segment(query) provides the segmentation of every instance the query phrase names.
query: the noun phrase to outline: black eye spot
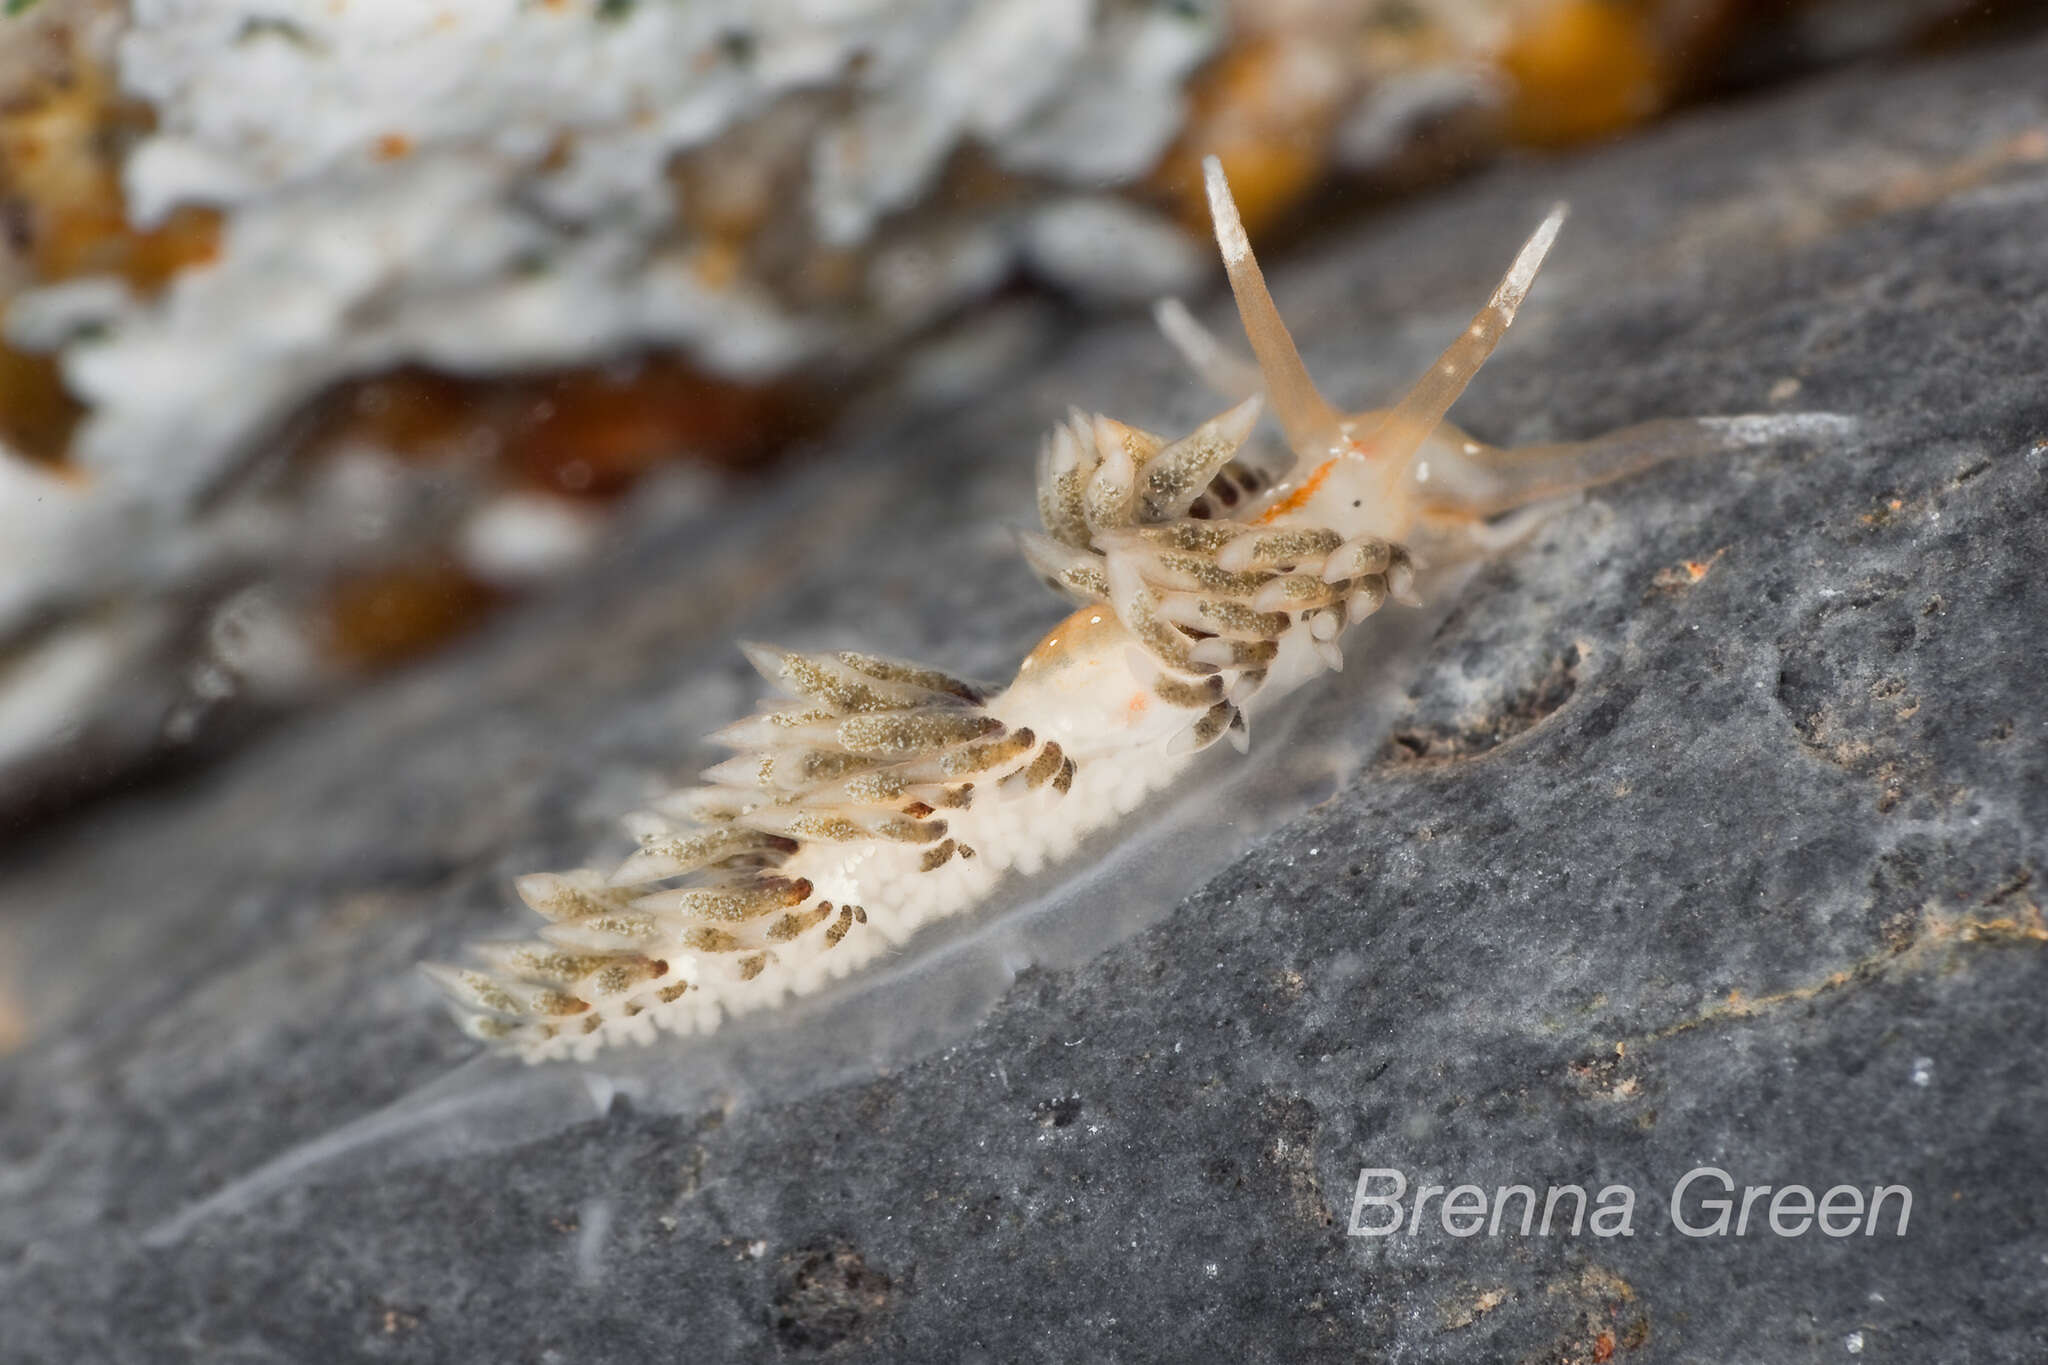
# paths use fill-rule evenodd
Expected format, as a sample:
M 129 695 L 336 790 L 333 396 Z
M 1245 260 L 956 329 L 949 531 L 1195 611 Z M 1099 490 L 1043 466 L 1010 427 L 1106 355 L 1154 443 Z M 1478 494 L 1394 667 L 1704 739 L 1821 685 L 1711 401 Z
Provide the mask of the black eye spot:
M 1353 507 L 1356 508 L 1362 506 L 1362 500 L 1354 500 Z

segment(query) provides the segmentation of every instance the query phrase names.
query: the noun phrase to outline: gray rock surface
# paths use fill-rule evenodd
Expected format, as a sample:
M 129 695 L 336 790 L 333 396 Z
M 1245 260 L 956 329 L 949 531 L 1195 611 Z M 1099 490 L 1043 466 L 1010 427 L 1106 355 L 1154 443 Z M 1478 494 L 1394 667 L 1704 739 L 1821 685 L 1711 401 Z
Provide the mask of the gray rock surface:
M 1841 75 L 1569 161 L 1512 166 L 1331 238 L 1274 273 L 1312 364 L 1346 400 L 1383 395 L 1434 353 L 1550 198 L 1571 197 L 1576 217 L 1522 320 L 1459 413 L 1494 440 L 1580 436 L 1652 417 L 1783 408 L 1862 413 L 1865 436 L 1662 470 L 1596 495 L 1483 573 L 1435 638 L 1396 736 L 1362 777 L 1187 894 L 1164 921 L 1075 970 L 1028 971 L 980 1028 L 937 1056 L 820 1094 L 670 1115 L 631 1106 L 492 1153 L 318 1173 L 158 1247 L 139 1234 L 236 1177 L 447 1072 L 468 1048 L 432 1011 L 409 965 L 504 925 L 510 875 L 575 862 L 753 692 L 731 637 L 865 646 L 996 676 L 1057 616 L 999 530 L 1027 515 L 1032 443 L 1070 401 L 1163 427 L 1205 405 L 1137 326 L 1078 334 L 1059 361 L 944 423 L 871 432 L 778 490 L 682 524 L 651 505 L 640 533 L 582 582 L 454 655 L 275 736 L 222 768 L 35 835 L 0 872 L 0 930 L 30 1038 L 0 1069 L 0 1358 L 10 1361 L 632 1361 L 652 1359 L 1629 1361 L 2038 1360 L 2048 1356 L 2048 1071 L 2040 873 L 2048 863 L 2048 704 L 2039 633 L 2048 622 L 2047 46 Z M 1639 1193 L 1632 1237 L 1347 1237 L 1354 1181 L 1370 1165 L 1438 1184 L 1627 1184 Z M 1748 1184 L 1907 1184 L 1916 1201 L 1906 1236 L 1685 1239 L 1665 1217 L 1672 1183 L 1705 1164 Z

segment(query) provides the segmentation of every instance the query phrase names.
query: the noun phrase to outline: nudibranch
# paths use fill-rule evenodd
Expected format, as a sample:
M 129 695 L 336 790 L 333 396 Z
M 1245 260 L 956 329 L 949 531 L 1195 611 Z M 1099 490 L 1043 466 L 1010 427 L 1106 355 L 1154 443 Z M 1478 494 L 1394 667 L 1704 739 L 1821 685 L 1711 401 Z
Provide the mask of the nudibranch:
M 467 1031 L 529 1060 L 589 1056 L 606 1043 L 714 1030 L 723 1020 L 814 991 L 907 940 L 922 924 L 975 907 L 1009 874 L 1034 874 L 1184 775 L 1216 740 L 1247 745 L 1246 712 L 1341 664 L 1345 632 L 1390 601 L 1409 602 L 1417 568 L 1469 560 L 1515 540 L 1558 496 L 1679 454 L 1743 444 L 1738 419 L 1651 423 L 1590 442 L 1517 449 L 1490 447 L 1447 425 L 1444 416 L 1511 324 L 1565 218 L 1562 205 L 1540 223 L 1482 310 L 1393 408 L 1343 414 L 1319 393 L 1269 295 L 1218 162 L 1204 164 L 1216 238 L 1257 365 L 1240 358 L 1171 302 L 1159 308 L 1161 330 L 1231 406 L 1178 440 L 1078 412 L 1042 444 L 1037 492 L 1043 531 L 1021 536 L 1027 560 L 1078 608 L 1044 636 L 1007 687 L 994 690 L 930 668 L 859 653 L 802 654 L 752 644 L 746 655 L 783 696 L 712 737 L 737 753 L 629 822 L 640 847 L 614 871 L 582 870 L 520 878 L 518 895 L 548 922 L 533 941 L 477 943 L 478 968 L 430 967 Z M 1263 408 L 1276 419 L 1292 465 L 1258 459 L 1246 447 Z

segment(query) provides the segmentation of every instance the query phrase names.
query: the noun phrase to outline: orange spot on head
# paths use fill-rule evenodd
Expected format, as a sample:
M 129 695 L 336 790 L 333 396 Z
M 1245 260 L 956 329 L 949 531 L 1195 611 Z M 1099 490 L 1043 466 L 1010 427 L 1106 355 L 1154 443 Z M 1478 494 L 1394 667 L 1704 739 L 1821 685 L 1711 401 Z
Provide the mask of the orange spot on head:
M 1332 458 L 1319 465 L 1300 486 L 1261 513 L 1255 520 L 1257 524 L 1268 524 L 1282 516 L 1298 510 L 1310 500 L 1328 477 L 1337 462 Z
M 1145 713 L 1149 709 L 1150 701 L 1149 695 L 1141 690 L 1133 693 L 1126 707 L 1128 715 L 1134 720 Z
M 391 161 L 404 158 L 412 152 L 413 146 L 411 139 L 402 133 L 386 133 L 378 138 L 373 147 L 373 158 L 379 161 Z

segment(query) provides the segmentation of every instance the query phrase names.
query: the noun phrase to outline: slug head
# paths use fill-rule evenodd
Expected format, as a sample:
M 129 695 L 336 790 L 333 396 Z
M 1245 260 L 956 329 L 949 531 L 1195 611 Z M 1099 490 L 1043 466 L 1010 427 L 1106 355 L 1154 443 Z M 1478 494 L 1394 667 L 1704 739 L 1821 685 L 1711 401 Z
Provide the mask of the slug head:
M 1518 254 L 1504 278 L 1472 322 L 1392 408 L 1348 414 L 1336 410 L 1316 388 L 1266 286 L 1218 159 L 1204 160 L 1206 185 L 1217 240 L 1271 409 L 1296 460 L 1294 470 L 1243 516 L 1254 523 L 1300 521 L 1406 541 L 1422 516 L 1457 509 L 1435 506 L 1425 495 L 1428 462 L 1445 415 L 1501 339 L 1529 289 L 1567 214 L 1563 204 L 1554 208 Z

